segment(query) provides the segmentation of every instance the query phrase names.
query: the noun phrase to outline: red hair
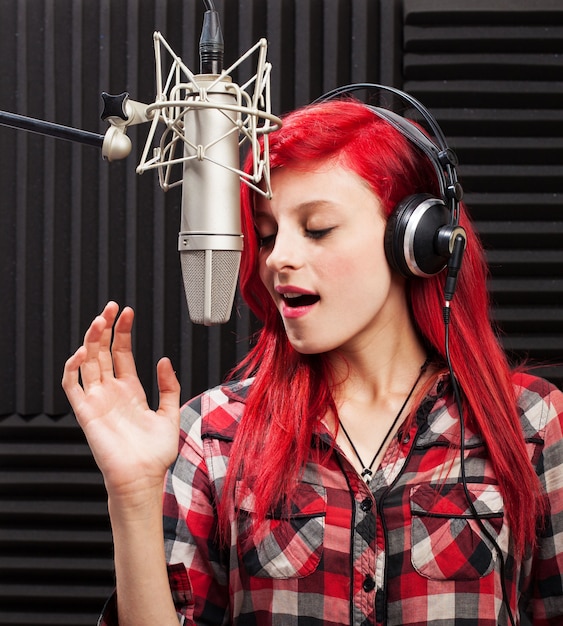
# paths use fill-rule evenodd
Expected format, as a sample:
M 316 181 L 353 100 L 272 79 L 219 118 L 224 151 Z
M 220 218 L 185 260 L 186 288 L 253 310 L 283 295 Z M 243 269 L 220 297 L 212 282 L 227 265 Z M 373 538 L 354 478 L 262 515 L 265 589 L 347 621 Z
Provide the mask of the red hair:
M 280 500 L 287 503 L 311 452 L 311 440 L 319 419 L 333 407 L 330 372 L 324 355 L 303 355 L 294 350 L 288 340 L 278 311 L 259 277 L 258 252 L 253 213 L 253 191 L 242 184 L 242 215 L 245 243 L 240 276 L 242 294 L 252 311 L 264 323 L 255 345 L 236 371 L 237 375 L 255 376 L 232 450 L 224 493 L 231 494 L 237 477 L 241 475 L 252 483 L 258 523 Z M 457 287 L 450 327 L 450 355 L 453 368 L 463 393 L 464 412 L 472 427 L 480 432 L 486 444 L 504 500 L 506 513 L 517 547 L 522 550 L 527 542 L 534 542 L 537 517 L 540 511 L 539 482 L 528 459 L 520 426 L 510 368 L 490 323 L 488 293 L 486 287 L 487 270 L 481 243 L 463 210 L 461 222 L 467 233 L 467 245 Z M 387 216 L 403 198 L 416 193 L 439 193 L 435 170 L 430 162 L 406 138 L 362 104 L 355 101 L 331 101 L 305 107 L 287 116 L 281 129 L 270 135 L 270 161 L 272 169 L 291 166 L 307 169 L 308 164 L 335 159 L 366 180 L 380 200 Z M 406 282 L 414 322 L 424 344 L 444 360 L 443 288 L 445 277 L 443 272 L 431 278 L 414 278 Z M 220 506 L 221 528 L 228 529 L 228 507 Z

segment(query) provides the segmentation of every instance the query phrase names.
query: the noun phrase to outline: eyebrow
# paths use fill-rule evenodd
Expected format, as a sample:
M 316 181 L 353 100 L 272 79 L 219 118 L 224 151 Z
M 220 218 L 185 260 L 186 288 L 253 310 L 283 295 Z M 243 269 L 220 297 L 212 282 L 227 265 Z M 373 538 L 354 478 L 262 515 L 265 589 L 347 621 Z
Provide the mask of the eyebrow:
M 330 200 L 326 199 L 320 199 L 318 200 L 314 200 L 302 203 L 293 208 L 300 212 L 309 212 L 315 210 L 321 209 L 324 207 L 328 208 L 338 206 Z M 271 217 L 271 212 L 261 211 L 255 211 L 254 216 L 256 218 L 266 218 Z

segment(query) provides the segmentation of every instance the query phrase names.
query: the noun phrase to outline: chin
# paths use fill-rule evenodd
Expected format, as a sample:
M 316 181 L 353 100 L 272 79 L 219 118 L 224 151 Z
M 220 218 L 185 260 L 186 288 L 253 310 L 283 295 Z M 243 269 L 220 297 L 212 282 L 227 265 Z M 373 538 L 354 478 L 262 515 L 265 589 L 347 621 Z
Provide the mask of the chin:
M 309 355 L 318 354 L 325 351 L 315 349 L 308 346 L 305 346 L 292 344 L 293 348 L 300 354 L 305 355 Z
M 332 351 L 337 347 L 331 344 L 320 342 L 316 342 L 304 340 L 299 340 L 288 336 L 289 341 L 295 351 L 301 354 L 306 355 L 320 354 Z

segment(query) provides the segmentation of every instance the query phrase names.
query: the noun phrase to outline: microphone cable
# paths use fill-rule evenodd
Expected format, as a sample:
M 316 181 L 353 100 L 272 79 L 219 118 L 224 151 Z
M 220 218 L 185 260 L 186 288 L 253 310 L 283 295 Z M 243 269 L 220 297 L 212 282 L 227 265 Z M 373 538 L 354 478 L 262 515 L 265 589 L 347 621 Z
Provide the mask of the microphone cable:
M 204 15 L 202 29 L 199 43 L 200 63 L 200 74 L 219 74 L 223 71 L 224 44 L 219 15 L 214 6 L 213 0 L 203 0 L 206 9 Z

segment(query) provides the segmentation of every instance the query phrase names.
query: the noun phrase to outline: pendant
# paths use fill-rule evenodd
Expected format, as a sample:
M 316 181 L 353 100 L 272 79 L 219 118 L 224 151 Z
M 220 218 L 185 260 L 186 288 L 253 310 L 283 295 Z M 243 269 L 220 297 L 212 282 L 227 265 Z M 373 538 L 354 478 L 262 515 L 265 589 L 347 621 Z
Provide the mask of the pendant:
M 370 469 L 366 468 L 363 468 L 365 469 L 361 472 L 361 476 L 366 483 L 368 483 L 371 479 L 373 473 Z

